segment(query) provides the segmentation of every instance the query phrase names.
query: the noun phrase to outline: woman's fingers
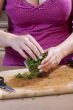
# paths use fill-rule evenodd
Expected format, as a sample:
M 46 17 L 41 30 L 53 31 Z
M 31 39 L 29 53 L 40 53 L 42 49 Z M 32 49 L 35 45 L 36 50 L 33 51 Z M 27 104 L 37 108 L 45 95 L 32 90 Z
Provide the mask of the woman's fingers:
M 60 54 L 61 51 L 57 49 L 59 48 L 54 48 L 56 47 L 52 48 L 49 49 L 47 57 L 42 61 L 40 66 L 38 68 L 40 72 L 44 72 L 45 71 L 46 72 L 57 67 L 57 66 L 60 62 L 62 58 L 61 54 L 60 56 L 61 52 Z
M 23 58 L 27 59 L 28 58 L 26 54 L 21 50 L 23 49 L 18 48 L 18 52 Z
M 50 66 L 48 61 L 47 63 L 43 65 L 40 65 L 39 64 L 38 69 L 42 69 L 46 67 L 46 66 Z
M 41 63 L 42 65 L 45 64 L 50 61 L 51 57 L 51 55 L 48 55 Z
M 9 43 L 10 48 L 11 47 L 19 53 L 22 57 L 27 58 L 27 56 L 23 50 L 24 50 L 33 58 L 31 59 L 37 60 L 37 56 L 39 59 L 42 59 L 41 53 L 44 53 L 42 48 L 37 42 L 31 35 L 22 36 L 16 37 L 18 36 L 14 35 L 10 37 L 8 41 Z
M 48 66 L 48 65 L 38 70 L 41 72 L 46 72 L 50 70 L 52 68 L 50 66 L 52 65 Z
M 15 49 L 23 58 L 27 59 L 28 57 L 24 52 L 19 46 L 15 45 L 14 47 L 14 51 Z
M 45 71 L 46 72 L 50 70 L 51 66 L 52 66 L 51 62 L 52 61 L 48 62 L 45 64 L 41 65 L 38 67 L 39 71 Z
M 39 69 L 40 72 L 47 72 L 51 69 L 55 67 L 55 65 L 52 64 L 44 66 Z
M 25 38 L 26 42 L 25 43 L 31 50 L 35 56 L 36 56 L 40 59 L 42 59 L 41 53 L 39 51 L 35 45 L 28 40 L 30 39 Z M 29 52 L 29 51 L 28 50 L 28 52 Z
M 31 48 L 28 48 L 25 44 L 21 44 L 22 51 L 23 50 L 27 52 L 25 53 L 28 53 L 30 57 L 36 61 L 37 59 L 37 58 L 34 54 L 30 49 Z
M 41 54 L 45 52 L 44 51 L 43 49 L 35 39 L 30 35 L 28 37 L 31 42 L 35 45 Z
M 53 54 L 50 50 L 49 48 L 48 53 L 47 57 L 41 62 L 41 64 L 45 64 L 50 61 L 50 60 L 53 56 Z
M 49 59 L 51 60 L 46 60 L 48 61 L 44 64 L 42 64 L 38 67 L 39 71 L 43 72 L 42 71 L 48 72 L 46 71 L 48 71 L 52 68 L 56 68 L 54 67 L 58 64 L 54 61 L 54 58 Z

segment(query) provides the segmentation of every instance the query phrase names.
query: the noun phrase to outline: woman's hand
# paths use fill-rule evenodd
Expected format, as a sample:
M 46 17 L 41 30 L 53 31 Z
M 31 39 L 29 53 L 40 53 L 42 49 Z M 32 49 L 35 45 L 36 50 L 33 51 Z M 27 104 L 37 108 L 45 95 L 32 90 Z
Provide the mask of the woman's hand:
M 53 47 L 48 49 L 48 54 L 46 58 L 42 61 L 40 66 L 38 68 L 40 72 L 46 72 L 53 68 L 55 68 L 60 62 L 64 56 L 62 52 L 61 48 L 57 47 Z
M 37 57 L 40 59 L 42 58 L 41 53 L 45 52 L 43 50 L 42 48 L 39 44 L 31 35 L 28 34 L 29 35 L 17 36 L 12 34 L 13 35 L 8 37 L 7 42 L 8 42 L 8 44 L 10 47 L 13 48 L 14 50 L 17 51 L 22 57 L 24 57 L 26 60 L 28 56 L 26 55 L 26 53 L 29 54 L 30 57 L 35 60 L 37 60 Z M 25 52 L 27 52 L 25 53 Z

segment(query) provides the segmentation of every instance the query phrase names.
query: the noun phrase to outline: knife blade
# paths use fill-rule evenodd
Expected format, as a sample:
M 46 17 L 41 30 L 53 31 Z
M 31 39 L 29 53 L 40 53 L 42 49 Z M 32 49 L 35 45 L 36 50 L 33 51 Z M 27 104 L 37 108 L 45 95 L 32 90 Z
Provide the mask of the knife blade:
M 4 81 L 4 78 L 0 76 L 0 88 L 6 91 L 10 92 L 14 92 L 16 90 L 6 84 Z

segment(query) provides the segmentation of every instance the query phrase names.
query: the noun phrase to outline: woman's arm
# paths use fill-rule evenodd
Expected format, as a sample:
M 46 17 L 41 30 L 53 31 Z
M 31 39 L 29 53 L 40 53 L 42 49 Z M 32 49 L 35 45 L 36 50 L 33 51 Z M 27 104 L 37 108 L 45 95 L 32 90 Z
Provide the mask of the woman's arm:
M 8 43 L 8 38 L 9 34 L 8 33 L 1 30 L 0 31 L 0 48 L 3 47 L 8 47 L 9 46 Z
M 5 34 L 6 33 L 0 30 L 0 47 L 5 47 L 9 45 L 6 43 L 7 35 Z M 4 4 L 4 0 L 0 0 L 0 17 L 2 13 L 2 9 Z M 2 37 L 4 35 L 4 37 Z M 4 34 L 5 34 L 5 35 Z
M 53 68 L 55 68 L 60 62 L 63 58 L 72 53 L 73 53 L 73 32 L 66 40 L 59 45 L 55 47 L 49 48 L 48 50 L 48 54 L 46 58 L 42 61 L 40 66 L 38 68 L 40 72 L 45 71 L 46 72 Z
M 27 58 L 27 54 L 26 56 L 25 52 L 31 57 L 33 58 L 31 59 L 37 60 L 37 56 L 40 60 L 42 58 L 41 54 L 44 52 L 42 48 L 39 44 L 32 36 L 28 34 L 26 35 L 22 35 L 20 36 L 16 35 L 6 32 L 0 30 L 0 47 L 11 47 L 12 48 L 19 53 L 22 57 Z
M 73 53 L 73 32 L 65 41 L 58 46 L 58 48 L 60 48 L 63 55 L 63 57 L 64 57 L 72 53 Z

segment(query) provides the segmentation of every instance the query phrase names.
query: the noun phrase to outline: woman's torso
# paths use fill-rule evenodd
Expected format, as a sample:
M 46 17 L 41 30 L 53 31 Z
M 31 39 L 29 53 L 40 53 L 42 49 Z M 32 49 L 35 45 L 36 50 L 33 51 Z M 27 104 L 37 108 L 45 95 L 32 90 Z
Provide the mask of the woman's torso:
M 70 0 L 46 0 L 45 2 L 38 6 L 35 6 L 29 3 L 25 0 L 7 0 L 6 11 L 9 19 L 9 23 L 8 32 L 10 32 L 17 35 L 22 35 L 28 33 L 32 35 L 40 44 L 40 45 L 45 49 L 55 46 L 59 45 L 62 42 L 70 35 L 72 31 L 71 28 L 71 22 L 70 18 L 72 7 L 72 1 Z M 5 66 L 6 65 L 23 65 L 24 59 L 16 52 L 12 49 L 10 48 L 6 48 L 6 53 L 4 61 Z

